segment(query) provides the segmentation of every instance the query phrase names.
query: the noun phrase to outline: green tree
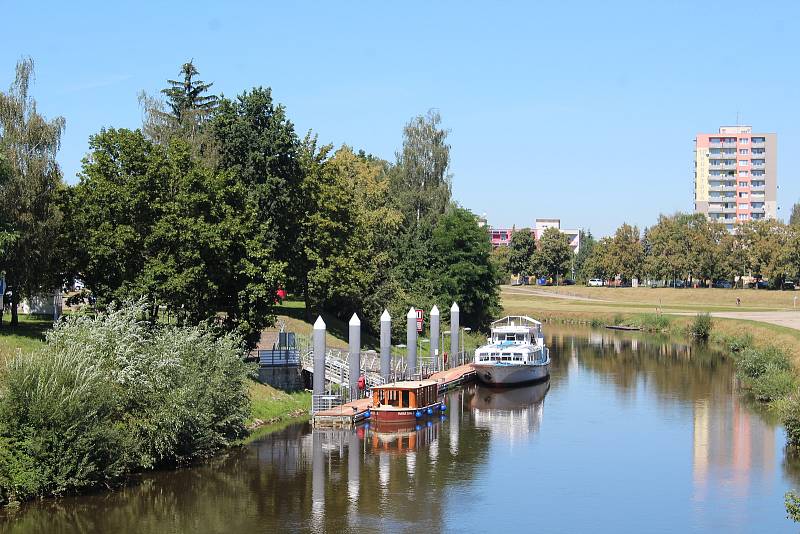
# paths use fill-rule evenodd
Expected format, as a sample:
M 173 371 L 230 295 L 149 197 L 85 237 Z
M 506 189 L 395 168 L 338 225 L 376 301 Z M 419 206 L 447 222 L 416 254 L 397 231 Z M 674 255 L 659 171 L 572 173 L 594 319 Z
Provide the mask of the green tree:
M 592 254 L 595 246 L 597 242 L 590 231 L 585 232 L 581 229 L 579 238 L 580 246 L 575 258 L 575 271 L 577 279 L 582 282 L 584 282 L 593 277 L 588 275 L 585 268 L 588 259 Z
M 789 220 L 789 225 L 795 227 L 800 227 L 800 202 L 797 202 L 793 205 L 791 214 Z
M 219 320 L 227 330 L 237 331 L 252 342 L 271 321 L 275 295 L 283 279 L 286 264 L 276 261 L 265 235 L 256 196 L 231 172 L 214 174 L 192 158 L 190 148 L 183 141 L 172 141 L 168 147 L 151 143 L 140 131 L 108 130 L 90 138 L 91 152 L 84 162 L 79 184 L 73 188 L 66 203 L 72 241 L 77 243 L 73 268 L 96 294 L 101 305 L 142 297 L 146 299 L 151 320 L 156 320 L 161 304 L 185 324 L 194 324 L 211 319 Z
M 510 272 L 514 275 L 523 277 L 533 275 L 534 271 L 533 265 L 536 252 L 536 243 L 534 238 L 530 229 L 525 228 L 520 230 L 512 232 L 509 246 L 510 250 L 508 264 Z
M 274 102 L 269 88 L 256 88 L 237 97 L 235 101 L 223 98 L 210 124 L 217 149 L 217 172 L 231 173 L 237 183 L 247 191 L 249 202 L 255 202 L 255 211 L 252 215 L 255 235 L 251 246 L 260 250 L 258 263 L 283 263 L 288 270 L 286 274 L 294 281 L 302 280 L 304 265 L 296 260 L 302 256 L 304 246 L 301 239 L 302 223 L 307 207 L 302 191 L 304 177 L 300 154 L 301 144 L 283 106 Z M 294 287 L 288 289 L 303 290 Z
M 399 285 L 405 289 L 402 301 L 413 302 L 423 305 L 429 301 L 434 290 L 427 275 L 431 268 L 433 256 L 438 253 L 431 246 L 433 229 L 449 205 L 451 196 L 451 178 L 448 174 L 450 146 L 446 142 L 448 131 L 441 127 L 441 116 L 436 112 L 430 110 L 426 116 L 417 116 L 405 125 L 403 132 L 403 148 L 396 156 L 396 164 L 388 171 L 390 182 L 390 193 L 396 207 L 403 215 L 403 223 L 394 247 L 393 276 Z
M 597 241 L 594 245 L 591 252 L 586 259 L 582 270 L 586 279 L 597 278 L 604 280 L 608 279 L 614 275 L 615 264 L 613 266 L 613 258 L 611 257 L 613 245 L 613 238 L 609 237 L 604 237 Z
M 747 255 L 747 262 L 753 276 L 760 276 L 768 280 L 776 287 L 780 287 L 786 276 L 792 270 L 788 248 L 789 242 L 786 225 L 776 219 L 760 219 L 749 221 L 738 225 L 737 232 L 743 240 Z
M 542 269 L 542 274 L 557 280 L 565 275 L 570 269 L 571 263 L 574 258 L 574 253 L 569 244 L 569 240 L 567 236 L 555 228 L 547 228 L 542 234 L 539 240 L 537 250 L 538 261 Z
M 3 166 L 6 179 L 0 182 L 0 209 L 4 245 L 0 259 L 0 271 L 5 271 L 8 283 L 14 289 L 11 301 L 12 327 L 18 323 L 17 310 L 21 296 L 30 297 L 42 291 L 50 291 L 62 283 L 63 275 L 59 249 L 62 215 L 57 203 L 63 187 L 62 176 L 56 158 L 65 124 L 63 117 L 48 120 L 38 113 L 35 101 L 29 93 L 34 69 L 33 61 L 28 57 L 17 63 L 15 80 L 7 92 L 0 92 L 0 148 L 4 161 Z
M 497 275 L 497 284 L 508 284 L 511 278 L 512 274 L 510 267 L 510 262 L 511 250 L 509 246 L 500 246 L 492 250 L 490 257 Z
M 496 283 L 497 275 L 490 257 L 491 247 L 486 228 L 480 227 L 476 216 L 471 212 L 463 208 L 453 207 L 440 219 L 433 233 L 433 245 L 437 252 L 435 266 L 431 273 L 434 278 L 437 301 L 442 303 L 457 302 L 460 308 L 462 323 L 474 329 L 486 330 L 491 322 L 500 311 L 499 300 L 499 293 Z
M 617 229 L 611 242 L 611 246 L 607 258 L 609 273 L 615 276 L 619 276 L 622 281 L 629 281 L 639 276 L 643 270 L 644 252 L 642 243 L 638 227 L 629 225 L 626 223 Z

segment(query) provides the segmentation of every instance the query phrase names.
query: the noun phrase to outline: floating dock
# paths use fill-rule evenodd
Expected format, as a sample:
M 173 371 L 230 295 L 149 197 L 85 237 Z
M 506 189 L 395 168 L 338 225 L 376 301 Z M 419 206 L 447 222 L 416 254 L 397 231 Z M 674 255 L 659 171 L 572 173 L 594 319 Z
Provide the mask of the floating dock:
M 348 428 L 358 424 L 366 419 L 372 402 L 371 398 L 353 400 L 331 409 L 320 411 L 313 415 L 312 422 L 314 426 L 332 428 Z M 431 374 L 427 379 L 438 381 L 438 394 L 442 394 L 475 379 L 475 372 L 471 363 Z

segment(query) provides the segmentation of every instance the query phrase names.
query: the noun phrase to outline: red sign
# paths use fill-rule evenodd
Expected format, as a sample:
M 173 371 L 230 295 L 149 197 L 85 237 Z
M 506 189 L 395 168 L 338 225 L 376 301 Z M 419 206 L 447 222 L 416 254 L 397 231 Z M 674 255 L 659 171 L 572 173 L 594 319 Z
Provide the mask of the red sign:
M 415 309 L 416 314 L 417 332 L 422 332 L 423 328 L 424 316 L 424 310 L 420 309 Z

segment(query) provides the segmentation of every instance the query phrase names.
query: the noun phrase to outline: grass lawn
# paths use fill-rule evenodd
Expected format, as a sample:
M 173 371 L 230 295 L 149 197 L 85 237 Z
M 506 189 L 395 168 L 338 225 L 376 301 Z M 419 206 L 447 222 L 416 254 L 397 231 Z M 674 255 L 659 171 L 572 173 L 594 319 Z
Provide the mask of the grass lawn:
M 267 424 L 273 424 L 286 419 L 299 417 L 305 415 L 309 412 L 311 404 L 311 393 L 307 391 L 292 393 L 287 393 L 267 385 L 252 381 L 249 385 L 249 392 L 251 400 L 251 416 L 247 424 L 252 424 L 257 420 Z
M 5 360 L 16 354 L 18 350 L 24 352 L 31 352 L 44 346 L 44 333 L 53 326 L 52 318 L 43 318 L 19 314 L 19 323 L 17 327 L 11 329 L 10 322 L 10 314 L 6 313 L 3 318 L 3 324 L 0 328 L 0 360 Z
M 796 295 L 800 301 L 800 292 L 747 289 L 683 288 L 625 288 L 570 286 L 555 287 L 551 286 L 502 286 L 503 303 L 508 307 L 513 307 L 515 303 L 528 300 L 532 295 L 525 293 L 530 291 L 594 299 L 591 301 L 571 300 L 542 297 L 535 298 L 550 301 L 549 306 L 570 309 L 594 309 L 599 311 L 624 305 L 631 308 L 650 309 L 660 306 L 666 311 L 755 311 L 788 310 L 793 308 L 793 299 Z M 740 306 L 736 306 L 737 296 L 741 302 Z

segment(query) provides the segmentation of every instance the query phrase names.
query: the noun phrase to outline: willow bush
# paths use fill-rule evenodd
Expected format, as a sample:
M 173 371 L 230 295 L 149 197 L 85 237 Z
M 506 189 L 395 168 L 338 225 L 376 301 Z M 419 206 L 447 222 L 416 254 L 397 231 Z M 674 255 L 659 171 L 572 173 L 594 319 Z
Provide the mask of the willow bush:
M 204 327 L 151 326 L 139 320 L 144 311 L 140 305 L 129 305 L 98 316 L 77 316 L 61 321 L 48 336 L 45 348 L 33 354 L 19 354 L 8 362 L 0 380 L 0 501 L 11 501 L 80 491 L 91 487 L 118 483 L 132 472 L 181 464 L 212 455 L 245 435 L 245 420 L 249 412 L 247 385 L 248 367 L 243 361 L 240 339 L 230 334 L 218 337 Z

